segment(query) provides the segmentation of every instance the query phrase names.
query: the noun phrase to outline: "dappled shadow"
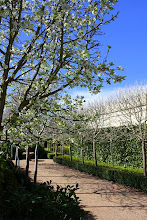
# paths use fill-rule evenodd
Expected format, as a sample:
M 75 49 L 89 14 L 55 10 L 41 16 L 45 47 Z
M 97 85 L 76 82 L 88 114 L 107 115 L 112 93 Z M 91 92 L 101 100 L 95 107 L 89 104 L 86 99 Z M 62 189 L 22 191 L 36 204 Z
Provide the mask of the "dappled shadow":
M 45 159 L 39 159 L 38 162 L 39 163 L 45 162 Z M 30 159 L 30 161 L 35 162 L 35 159 Z M 44 166 L 44 164 L 39 164 L 42 166 Z
M 72 168 L 66 167 L 62 165 L 58 164 L 46 164 L 44 169 L 52 169 L 53 172 L 57 170 L 63 174 L 61 176 L 51 175 L 50 178 L 52 177 L 56 178 L 60 177 L 62 178 L 66 177 L 66 181 L 61 181 L 60 180 L 60 184 L 66 184 L 66 182 L 70 184 L 75 184 L 78 182 L 79 186 L 79 190 L 75 193 L 79 196 L 83 195 L 82 198 L 84 198 L 84 194 L 86 196 L 95 195 L 95 200 L 96 202 L 98 198 L 102 198 L 108 201 L 109 204 L 105 205 L 107 206 L 95 205 L 89 205 L 87 206 L 92 208 L 101 207 L 120 207 L 126 209 L 126 208 L 131 210 L 131 209 L 135 208 L 136 209 L 144 209 L 147 213 L 147 194 L 140 192 L 137 191 L 129 187 L 126 187 L 122 185 L 114 183 L 114 182 L 101 179 L 99 177 L 95 177 L 91 175 L 76 170 Z
M 90 213 L 86 215 L 83 219 L 84 220 L 94 220 L 98 219 L 97 216 L 95 216 Z
M 122 216 L 124 211 L 128 213 L 131 217 L 134 212 L 138 215 L 142 214 L 146 216 L 147 214 L 147 194 L 140 192 L 134 190 L 134 189 L 118 184 L 114 183 L 115 182 L 105 180 L 71 168 L 55 163 L 51 160 L 39 160 L 38 168 L 38 177 L 37 175 L 38 182 L 43 182 L 47 181 L 52 180 L 51 185 L 55 186 L 59 185 L 63 187 L 69 185 L 75 186 L 78 182 L 79 188 L 76 192 L 76 195 L 80 198 L 81 204 L 84 209 L 91 212 L 93 214 L 87 216 L 84 220 L 90 220 L 99 219 L 100 210 L 106 210 L 109 214 L 109 210 L 111 210 L 111 216 L 115 215 L 115 212 L 122 211 Z M 31 162 L 30 170 L 33 167 L 34 162 Z M 33 170 L 29 175 L 31 176 L 33 174 Z M 96 216 L 92 216 L 95 212 Z

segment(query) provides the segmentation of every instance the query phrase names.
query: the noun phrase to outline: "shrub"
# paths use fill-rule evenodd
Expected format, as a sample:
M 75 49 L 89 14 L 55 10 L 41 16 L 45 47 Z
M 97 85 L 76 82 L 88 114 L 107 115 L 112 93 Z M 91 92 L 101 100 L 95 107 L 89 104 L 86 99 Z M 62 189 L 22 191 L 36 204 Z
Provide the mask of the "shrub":
M 44 149 L 47 153 L 51 153 L 55 152 L 55 147 L 52 146 L 48 148 L 44 148 Z M 63 154 L 65 155 L 69 155 L 69 146 L 63 146 Z M 57 146 L 57 153 L 60 153 L 61 155 L 62 150 L 62 146 Z
M 114 163 L 114 165 L 117 165 L 125 167 L 134 167 L 141 168 L 143 164 L 142 161 L 142 154 L 141 141 L 134 137 L 130 130 L 129 131 L 126 127 L 122 126 L 123 127 L 115 128 L 117 127 L 105 128 L 101 129 L 98 138 L 96 142 L 96 148 L 97 160 L 103 162 L 110 164 Z M 82 156 L 81 155 L 81 148 L 83 148 L 85 158 L 90 160 L 94 159 L 93 156 L 93 145 L 92 141 L 88 140 L 90 141 L 84 141 L 83 143 L 79 142 L 73 145 L 72 150 L 72 155 L 78 157 Z M 111 144 L 111 148 L 110 145 L 110 140 L 111 132 L 113 136 Z M 138 129 L 136 126 L 134 129 Z
M 78 185 L 74 186 L 68 186 L 64 187 L 57 186 L 55 189 L 49 182 L 41 184 L 36 184 L 32 183 L 26 179 L 24 173 L 20 169 L 16 169 L 11 161 L 0 160 L 0 219 L 7 219 L 14 220 L 19 219 L 19 220 L 23 219 L 30 220 L 35 219 L 41 220 L 39 219 L 70 220 L 68 219 L 75 220 L 80 220 L 86 214 L 79 204 L 79 199 L 74 192 L 78 189 Z
M 55 152 L 50 152 L 52 153 L 47 153 L 47 158 L 49 159 L 53 159 L 54 155 L 55 157 Z M 57 156 L 61 156 L 62 154 L 61 153 L 57 153 Z
M 6 193 L 5 197 L 1 205 L 0 214 L 4 219 L 28 219 L 26 220 L 33 219 L 52 219 L 57 220 L 70 219 L 77 220 L 84 216 L 84 211 L 80 208 L 79 203 L 78 197 L 76 197 L 75 192 L 78 188 L 77 185 L 75 189 L 73 186 L 68 186 L 64 188 L 57 186 L 56 190 L 49 184 L 45 184 L 35 185 L 33 184 L 27 189 L 21 186 L 16 188 L 14 191 Z
M 19 185 L 28 183 L 28 181 L 25 176 L 25 175 L 20 169 L 16 169 L 14 165 L 11 161 L 2 159 L 0 159 L 0 191 L 1 193 L 8 190 L 12 190 Z

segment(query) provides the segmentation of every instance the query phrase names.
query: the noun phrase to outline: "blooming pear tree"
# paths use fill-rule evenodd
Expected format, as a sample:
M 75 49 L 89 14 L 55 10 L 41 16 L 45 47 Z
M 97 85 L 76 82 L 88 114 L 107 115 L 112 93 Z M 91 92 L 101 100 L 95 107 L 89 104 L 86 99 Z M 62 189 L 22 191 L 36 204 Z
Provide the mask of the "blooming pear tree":
M 76 115 L 77 110 L 82 103 L 82 98 L 78 97 L 75 99 L 71 99 L 71 96 L 67 94 L 60 96 L 54 96 L 50 99 L 45 99 L 41 102 L 37 102 L 27 110 L 22 110 L 17 120 L 12 120 L 7 123 L 7 118 L 14 112 L 16 112 L 18 104 L 22 92 L 16 94 L 12 94 L 7 105 L 7 110 L 4 115 L 4 119 L 5 127 L 8 131 L 9 137 L 13 143 L 17 141 L 20 143 L 22 142 L 27 144 L 35 142 L 39 140 L 42 141 L 46 141 L 53 138 L 60 139 L 63 133 L 68 133 L 73 129 L 69 127 L 74 123 L 72 122 L 80 119 Z
M 94 93 L 99 92 L 103 82 L 111 83 L 111 79 L 115 82 L 119 82 L 125 78 L 114 73 L 116 69 L 121 69 L 121 67 L 115 67 L 113 62 L 107 62 L 107 56 L 102 61 L 98 39 L 97 35 L 101 34 L 101 27 L 109 23 L 115 19 L 118 15 L 112 13 L 114 5 L 117 3 L 117 0 L 83 0 L 40 0 L 31 0 L 27 1 L 23 0 L 0 0 L 0 30 L 1 34 L 0 45 L 0 130 L 2 133 L 3 127 L 3 117 L 8 99 L 7 95 L 23 88 L 16 111 L 13 116 L 18 117 L 21 110 L 27 110 L 37 102 L 46 98 L 51 97 L 67 88 L 72 88 L 76 86 L 87 87 Z M 110 47 L 109 45 L 108 52 Z

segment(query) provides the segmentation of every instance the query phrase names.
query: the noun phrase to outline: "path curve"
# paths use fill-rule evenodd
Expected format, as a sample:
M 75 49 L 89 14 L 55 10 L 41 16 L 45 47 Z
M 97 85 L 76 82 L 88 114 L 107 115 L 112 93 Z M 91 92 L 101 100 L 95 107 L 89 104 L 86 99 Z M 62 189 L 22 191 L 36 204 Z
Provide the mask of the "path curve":
M 94 217 L 93 219 L 106 220 L 147 220 L 147 194 L 142 193 L 121 185 L 119 184 L 115 184 L 111 181 L 103 180 L 93 176 L 62 165 L 58 164 L 54 162 L 50 159 L 40 159 L 38 162 L 37 182 L 44 182 L 52 180 L 52 185 L 56 186 L 57 185 L 65 186 L 68 185 L 74 185 L 79 184 L 79 189 L 76 194 L 81 199 L 81 205 L 83 205 L 85 210 L 89 210 Z M 34 164 L 34 160 L 31 159 L 29 169 L 29 175 L 33 180 Z M 20 160 L 20 168 L 25 168 L 26 163 L 25 160 Z

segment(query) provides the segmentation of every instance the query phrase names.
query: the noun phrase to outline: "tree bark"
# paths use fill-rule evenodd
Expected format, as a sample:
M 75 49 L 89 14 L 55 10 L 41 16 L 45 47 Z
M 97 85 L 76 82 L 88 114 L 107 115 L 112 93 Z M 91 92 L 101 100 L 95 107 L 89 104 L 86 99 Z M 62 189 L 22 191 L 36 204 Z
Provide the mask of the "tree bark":
M 5 83 L 2 83 L 1 87 L 0 100 L 0 139 L 1 141 L 1 136 L 3 131 L 3 127 L 2 123 L 4 110 L 5 105 L 6 101 L 7 89 L 7 83 L 3 82 Z M 6 75 L 3 80 L 5 81 L 7 77 Z
M 97 161 L 96 152 L 95 139 L 93 137 L 93 147 L 94 161 L 96 168 L 97 166 Z
M 83 165 L 84 163 L 84 156 L 83 147 L 81 150 L 82 163 Z
M 69 149 L 70 161 L 72 161 L 72 152 L 71 147 L 70 145 Z
M 110 137 L 110 149 L 112 162 L 113 167 L 114 169 L 114 163 L 113 152 L 112 143 L 112 139 Z
M 50 150 L 49 147 L 49 143 L 47 141 L 47 150 L 48 154 Z
M 27 146 L 26 153 L 26 176 L 28 176 L 29 162 L 29 146 Z
M 17 168 L 18 164 L 18 146 L 16 146 L 15 159 L 15 165 Z
M 36 183 L 37 175 L 37 170 L 38 156 L 38 145 L 36 145 L 35 152 L 35 163 L 34 176 L 34 183 Z
M 62 158 L 64 158 L 64 147 L 62 143 Z
M 146 140 L 142 139 L 142 149 L 143 163 L 143 168 L 144 176 L 147 176 L 146 162 L 146 152 L 145 141 Z
M 55 157 L 57 157 L 57 150 L 58 146 L 56 144 L 55 149 Z
M 13 143 L 11 146 L 11 160 L 13 160 Z

